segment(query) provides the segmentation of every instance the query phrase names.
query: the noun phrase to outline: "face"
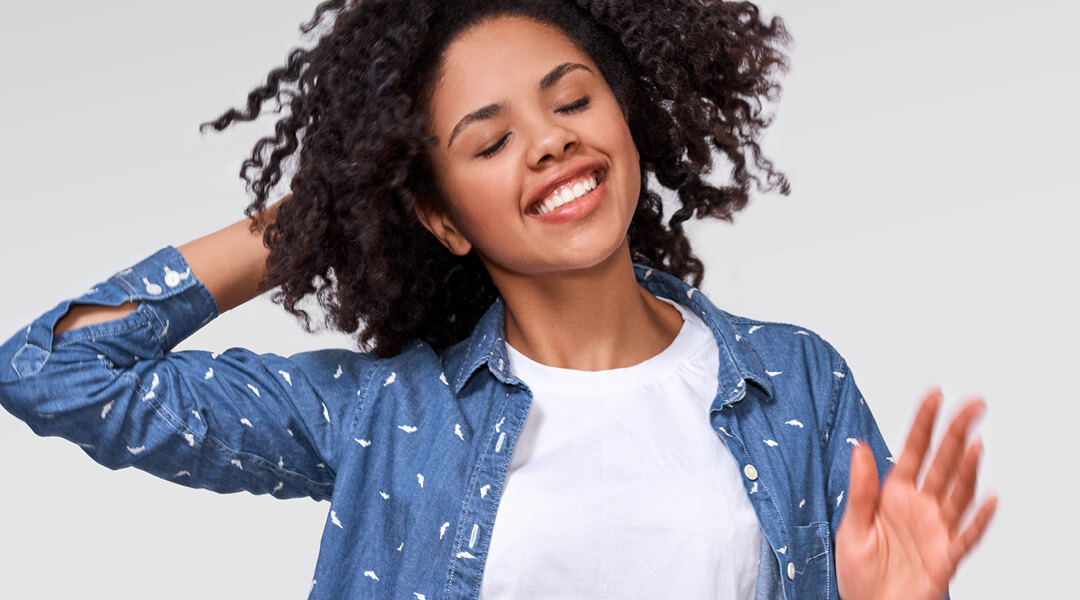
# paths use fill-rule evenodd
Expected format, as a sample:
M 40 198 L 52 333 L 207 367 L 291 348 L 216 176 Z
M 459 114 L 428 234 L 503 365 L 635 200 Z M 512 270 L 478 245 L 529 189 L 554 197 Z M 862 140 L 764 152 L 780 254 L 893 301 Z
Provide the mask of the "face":
M 639 157 L 619 103 L 591 58 L 557 28 L 519 17 L 499 17 L 466 30 L 449 45 L 444 55 L 442 70 L 429 104 L 431 133 L 439 139 L 431 158 L 437 185 L 450 206 L 443 214 L 420 208 L 417 212 L 425 226 L 456 255 L 476 251 L 498 286 L 506 277 L 539 275 L 592 267 L 624 251 L 629 258 L 626 236 L 640 193 Z

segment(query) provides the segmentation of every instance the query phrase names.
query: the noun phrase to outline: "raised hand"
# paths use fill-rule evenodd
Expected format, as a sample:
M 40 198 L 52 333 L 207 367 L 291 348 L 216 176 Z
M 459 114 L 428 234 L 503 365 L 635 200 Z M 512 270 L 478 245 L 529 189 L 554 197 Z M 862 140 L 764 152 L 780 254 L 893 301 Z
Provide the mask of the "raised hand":
M 907 600 L 940 600 L 945 597 L 949 582 L 961 561 L 982 537 L 995 511 L 997 500 L 994 496 L 983 501 L 968 524 L 961 528 L 964 516 L 972 502 L 976 485 L 976 474 L 983 447 L 980 441 L 967 445 L 969 428 L 987 407 L 981 399 L 969 400 L 952 421 L 919 487 L 918 481 L 942 397 L 940 389 L 935 389 L 924 397 L 906 441 L 903 452 L 879 490 L 877 471 L 872 453 L 865 443 L 853 448 L 849 487 L 849 503 L 836 534 L 836 570 L 839 595 L 844 600 L 903 598 Z

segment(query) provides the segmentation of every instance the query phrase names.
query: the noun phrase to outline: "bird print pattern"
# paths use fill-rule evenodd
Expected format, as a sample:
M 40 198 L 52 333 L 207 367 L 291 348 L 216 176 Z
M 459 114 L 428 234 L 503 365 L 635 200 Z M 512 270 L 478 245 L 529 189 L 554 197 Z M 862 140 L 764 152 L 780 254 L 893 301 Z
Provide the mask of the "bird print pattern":
M 41 371 L 43 378 L 59 372 L 53 365 L 82 361 L 81 384 L 101 391 L 93 396 L 64 388 L 72 383 L 58 374 L 3 394 L 4 404 L 26 403 L 18 412 L 47 434 L 72 437 L 98 461 L 111 466 L 134 466 L 180 484 L 223 492 L 246 490 L 279 498 L 306 496 L 333 501 L 326 523 L 328 545 L 312 581 L 312 598 L 366 597 L 358 581 L 414 597 L 470 597 L 465 581 L 478 581 L 512 448 L 523 426 L 528 393 L 508 369 L 498 310 L 484 317 L 473 336 L 444 356 L 424 344 L 390 359 L 344 349 L 325 349 L 286 357 L 234 347 L 219 353 L 165 348 L 183 339 L 217 315 L 216 305 L 173 247 L 87 290 L 97 303 L 136 300 L 150 327 L 117 333 L 108 339 L 85 341 L 91 351 L 77 357 L 72 347 L 56 347 Z M 851 446 L 861 442 L 873 448 L 882 477 L 893 460 L 843 359 L 812 331 L 784 324 L 757 322 L 723 314 L 699 291 L 658 270 L 635 271 L 649 290 L 689 306 L 716 330 L 718 342 L 726 345 L 717 385 L 722 392 L 708 413 L 712 430 L 742 464 L 755 464 L 759 476 L 743 489 L 762 516 L 762 529 L 774 528 L 775 552 L 803 563 L 813 556 L 782 532 L 826 522 L 833 532 L 843 509 Z M 29 344 L 49 349 L 52 322 L 44 317 L 21 330 L 0 361 L 14 365 L 14 352 Z M 444 557 L 452 576 L 435 581 L 420 567 L 434 556 Z M 351 547 L 363 566 L 354 571 L 333 560 Z M 814 482 L 814 468 L 789 478 L 790 465 L 803 465 L 809 458 L 825 476 Z M 369 481 L 338 478 L 363 464 Z M 768 421 L 763 428 L 740 418 L 749 411 Z M 405 522 L 390 515 L 410 515 Z

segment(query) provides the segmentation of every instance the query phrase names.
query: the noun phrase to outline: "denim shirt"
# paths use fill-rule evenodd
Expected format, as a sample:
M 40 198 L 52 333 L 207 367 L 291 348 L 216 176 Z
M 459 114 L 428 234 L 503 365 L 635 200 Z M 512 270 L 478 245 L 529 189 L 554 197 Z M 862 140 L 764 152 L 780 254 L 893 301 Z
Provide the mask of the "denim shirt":
M 172 348 L 218 315 L 217 304 L 175 247 L 167 246 L 74 299 L 61 302 L 0 345 L 0 403 L 40 435 L 60 436 L 79 444 L 92 459 L 112 469 L 132 466 L 183 485 L 227 493 L 241 490 L 283 498 L 306 496 L 330 502 L 310 598 L 476 599 L 478 595 L 491 535 L 510 460 L 530 406 L 531 389 L 510 372 L 504 335 L 504 303 L 496 299 L 469 337 L 438 355 L 425 343 L 416 340 L 399 355 L 382 359 L 374 354 L 331 348 L 283 357 L 234 347 L 220 353 Z M 705 418 L 742 467 L 742 483 L 758 517 L 763 536 L 757 598 L 837 598 L 833 543 L 845 506 L 852 445 L 870 444 L 882 479 L 891 465 L 890 453 L 844 359 L 809 329 L 736 317 L 718 309 L 701 292 L 667 273 L 634 265 L 638 282 L 653 294 L 687 305 L 711 327 L 720 351 L 716 395 Z M 123 318 L 53 334 L 54 325 L 72 304 L 117 305 L 138 300 L 138 308 Z

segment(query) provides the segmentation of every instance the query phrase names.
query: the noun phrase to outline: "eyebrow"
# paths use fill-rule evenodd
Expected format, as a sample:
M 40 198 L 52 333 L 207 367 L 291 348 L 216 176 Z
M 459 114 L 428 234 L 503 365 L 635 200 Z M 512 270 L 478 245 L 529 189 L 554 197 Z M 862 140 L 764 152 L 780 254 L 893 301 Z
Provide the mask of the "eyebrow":
M 456 136 L 469 125 L 474 122 L 492 118 L 501 113 L 506 106 L 500 103 L 485 106 L 464 116 L 454 127 L 448 139 L 447 148 L 451 145 Z M 538 90 L 542 92 L 552 87 L 564 76 L 572 71 L 582 69 L 591 73 L 591 68 L 579 63 L 567 62 L 557 66 L 544 76 L 538 84 Z

